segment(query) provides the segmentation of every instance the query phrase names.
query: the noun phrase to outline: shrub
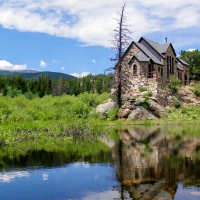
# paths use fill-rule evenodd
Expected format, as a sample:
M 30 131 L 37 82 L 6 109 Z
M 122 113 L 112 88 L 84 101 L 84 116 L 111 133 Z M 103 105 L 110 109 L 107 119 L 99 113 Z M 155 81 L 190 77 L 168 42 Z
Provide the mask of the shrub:
M 138 91 L 142 92 L 147 91 L 147 88 L 146 87 L 142 87 L 138 89 L 140 90 Z
M 173 75 L 170 75 L 169 82 L 168 86 L 170 90 L 172 93 L 177 92 L 179 87 L 180 87 L 181 81 Z
M 145 100 L 146 101 L 143 101 L 139 102 L 140 107 L 141 106 L 147 110 L 149 110 L 150 106 L 149 102 Z
M 174 98 L 173 100 L 173 104 L 175 108 L 179 108 L 181 106 L 177 98 Z
M 193 86 L 193 90 L 192 90 L 195 95 L 200 96 L 200 84 L 199 83 L 195 83 Z
M 29 89 L 29 91 L 25 93 L 25 97 L 30 100 L 31 100 L 38 96 L 37 94 L 33 94 Z
M 98 99 L 99 94 L 98 96 L 98 94 L 94 94 L 86 92 L 85 92 L 81 94 L 78 95 L 80 96 L 78 96 L 81 100 L 82 101 L 89 106 L 97 106 L 99 102 Z
M 146 101 L 150 99 L 148 98 L 152 96 L 152 92 L 150 90 L 149 92 L 143 95 L 143 99 L 144 97 Z
M 11 97 L 12 98 L 13 98 L 23 93 L 22 92 L 22 91 L 15 88 L 13 89 L 10 87 L 8 87 L 7 96 Z
M 109 111 L 107 117 L 108 115 L 108 119 L 111 120 L 116 120 L 118 116 L 119 108 L 120 107 L 115 107 L 115 108 Z

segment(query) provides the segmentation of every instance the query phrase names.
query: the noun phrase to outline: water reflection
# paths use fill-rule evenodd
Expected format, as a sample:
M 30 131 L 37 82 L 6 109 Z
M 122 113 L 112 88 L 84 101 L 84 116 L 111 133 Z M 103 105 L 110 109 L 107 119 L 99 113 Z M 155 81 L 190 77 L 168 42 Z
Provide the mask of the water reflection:
M 142 129 L 138 128 L 128 129 L 120 130 L 119 133 L 120 141 L 118 145 L 116 153 L 117 161 L 117 179 L 122 183 L 122 188 L 129 192 L 131 198 L 136 199 L 157 199 L 161 198 L 169 199 L 173 199 L 177 191 L 178 183 L 181 182 L 185 187 L 190 186 L 200 187 L 200 162 L 197 154 L 200 147 L 200 138 L 182 138 L 180 134 L 173 137 L 166 136 L 165 129 L 157 128 Z M 122 194 L 122 200 L 123 198 L 123 192 Z
M 120 200 L 135 199 L 150 199 L 154 200 L 159 199 L 200 199 L 200 137 L 194 135 L 191 137 L 194 132 L 194 128 L 188 127 L 182 129 L 179 127 L 158 127 L 145 128 L 139 127 L 122 129 L 118 131 L 111 137 L 104 135 L 101 142 L 95 143 L 64 143 L 57 141 L 48 144 L 44 143 L 38 144 L 39 141 L 31 141 L 17 144 L 20 146 L 10 148 L 0 149 L 0 199 L 104 199 L 116 199 Z

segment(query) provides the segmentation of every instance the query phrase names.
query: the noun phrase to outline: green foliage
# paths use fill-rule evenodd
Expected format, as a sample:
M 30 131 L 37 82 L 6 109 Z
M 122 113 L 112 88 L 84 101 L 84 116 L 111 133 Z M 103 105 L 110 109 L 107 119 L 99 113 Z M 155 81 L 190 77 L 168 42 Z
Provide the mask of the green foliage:
M 141 106 L 147 110 L 149 110 L 150 106 L 149 102 L 148 101 L 151 96 L 152 96 L 152 92 L 150 91 L 148 92 L 143 95 L 144 101 L 140 101 L 139 104 Z
M 94 107 L 102 103 L 107 99 L 108 99 L 108 93 L 104 93 L 100 95 L 96 93 L 95 94 L 86 92 L 85 92 L 81 94 L 80 93 L 78 97 L 86 104 L 89 106 L 93 106 Z
M 180 57 L 190 65 L 189 69 L 190 75 L 190 79 L 199 80 L 200 80 L 200 51 L 198 50 L 194 50 L 196 51 L 181 51 L 181 53 Z
M 115 107 L 115 108 L 109 111 L 107 116 L 109 120 L 116 120 L 118 116 L 119 108 L 120 107 Z
M 84 119 L 84 120 L 88 118 L 92 119 L 90 112 L 95 109 L 97 105 L 105 101 L 109 97 L 109 93 L 104 93 L 100 95 L 96 94 L 85 93 L 78 96 L 63 95 L 54 97 L 47 95 L 42 98 L 40 98 L 34 95 L 30 91 L 23 95 L 19 95 L 12 98 L 5 96 L 0 96 L 0 123 L 20 122 L 25 121 L 38 121 L 59 120 L 63 120 L 67 123 L 73 123 L 78 119 Z
M 147 110 L 149 110 L 150 106 L 149 102 L 145 100 L 146 101 L 143 101 L 139 102 L 140 107 L 141 106 Z
M 181 82 L 178 78 L 173 75 L 170 75 L 168 86 L 168 87 L 172 93 L 177 92 L 180 86 Z
M 200 96 L 200 83 L 195 83 L 192 87 L 194 88 L 192 90 L 195 95 Z
M 138 91 L 142 92 L 147 91 L 147 88 L 146 87 L 142 87 L 138 89 L 140 90 Z
M 13 98 L 20 95 L 21 93 L 22 95 L 22 91 L 16 88 L 13 88 L 13 89 L 10 87 L 8 87 L 7 92 L 7 96 L 11 97 L 12 98 Z
M 181 114 L 186 114 L 187 113 L 187 109 L 184 107 L 182 107 L 181 110 Z
M 177 98 L 173 98 L 173 104 L 175 108 L 179 108 L 181 106 Z
M 29 89 L 29 91 L 25 93 L 25 97 L 30 100 L 34 99 L 35 98 L 39 96 L 37 94 L 33 94 L 33 91 L 32 93 Z
M 175 109 L 168 109 L 167 112 L 169 115 L 171 120 L 184 120 L 184 121 L 186 124 L 186 120 L 194 120 L 192 119 L 198 120 L 200 119 L 199 115 L 200 111 L 200 106 L 181 106 L 181 108 L 179 109 L 173 108 Z
M 143 99 L 144 97 L 146 101 L 150 99 L 149 98 L 152 96 L 152 92 L 150 90 L 149 92 L 143 95 Z

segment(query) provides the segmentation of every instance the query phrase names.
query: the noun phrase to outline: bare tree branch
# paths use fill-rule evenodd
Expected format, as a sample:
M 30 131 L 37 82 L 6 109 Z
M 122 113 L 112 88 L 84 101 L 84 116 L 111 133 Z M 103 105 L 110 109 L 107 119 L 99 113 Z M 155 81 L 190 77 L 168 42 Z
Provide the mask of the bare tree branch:
M 117 92 L 116 93 L 116 98 L 118 106 L 121 107 L 122 102 L 121 97 L 122 92 L 131 90 L 130 89 L 130 86 L 131 84 L 129 80 L 130 72 L 129 74 L 129 69 L 124 70 L 124 68 L 122 72 L 121 60 L 123 55 L 131 41 L 132 40 L 130 36 L 129 36 L 132 32 L 128 29 L 129 25 L 126 24 L 127 20 L 124 13 L 126 4 L 124 2 L 124 4 L 120 12 L 118 10 L 117 13 L 118 17 L 119 15 L 119 19 L 115 19 L 117 22 L 117 27 L 112 31 L 111 35 L 113 39 L 109 42 L 111 42 L 113 46 L 110 48 L 117 51 L 114 58 L 110 58 L 111 61 L 117 61 L 117 63 L 114 68 L 115 70 L 115 87 Z

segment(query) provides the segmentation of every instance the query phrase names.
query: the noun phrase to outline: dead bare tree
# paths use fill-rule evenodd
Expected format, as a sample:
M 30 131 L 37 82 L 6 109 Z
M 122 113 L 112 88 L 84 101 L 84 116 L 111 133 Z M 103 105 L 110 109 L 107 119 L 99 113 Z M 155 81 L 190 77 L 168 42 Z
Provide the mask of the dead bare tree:
M 116 50 L 117 51 L 115 56 L 114 58 L 110 58 L 111 61 L 115 61 L 116 63 L 115 68 L 114 66 L 115 74 L 115 78 L 116 96 L 116 100 L 119 107 L 121 107 L 122 101 L 121 97 L 123 88 L 126 89 L 128 89 L 125 87 L 129 86 L 127 84 L 123 84 L 123 81 L 127 80 L 126 77 L 129 74 L 124 71 L 122 71 L 122 64 L 121 66 L 122 61 L 122 57 L 131 41 L 132 40 L 130 36 L 129 36 L 132 32 L 128 29 L 129 25 L 127 25 L 127 20 L 124 13 L 126 4 L 124 2 L 123 8 L 122 6 L 121 12 L 117 12 L 118 16 L 119 14 L 119 19 L 116 19 L 117 23 L 117 27 L 115 28 L 111 34 L 113 39 L 112 38 L 111 42 L 113 45 L 112 49 Z

